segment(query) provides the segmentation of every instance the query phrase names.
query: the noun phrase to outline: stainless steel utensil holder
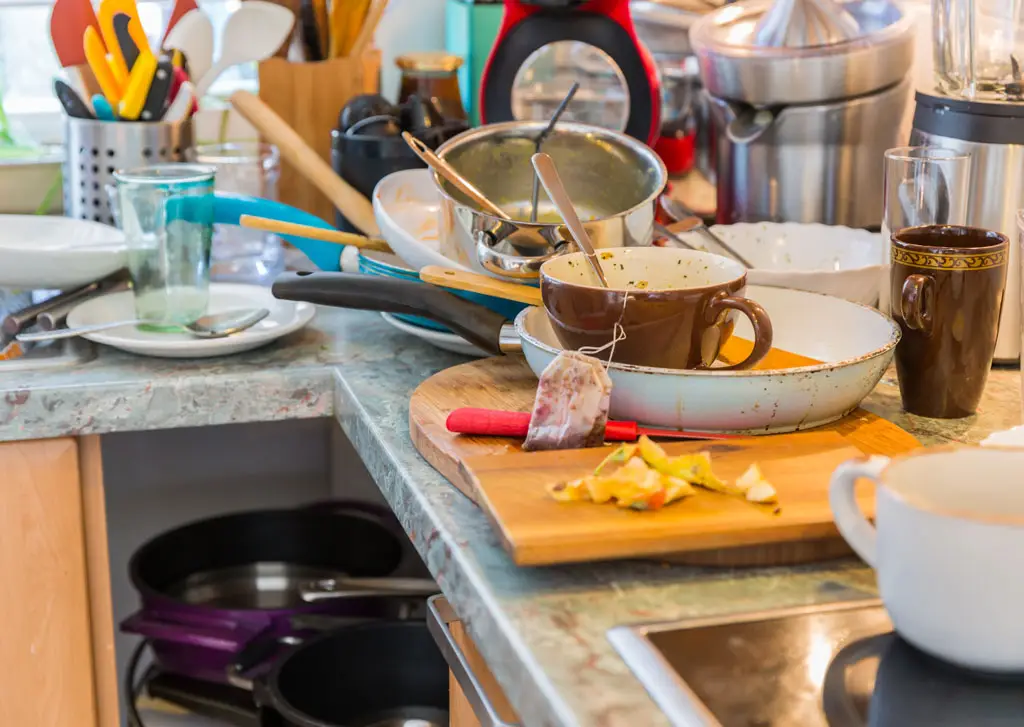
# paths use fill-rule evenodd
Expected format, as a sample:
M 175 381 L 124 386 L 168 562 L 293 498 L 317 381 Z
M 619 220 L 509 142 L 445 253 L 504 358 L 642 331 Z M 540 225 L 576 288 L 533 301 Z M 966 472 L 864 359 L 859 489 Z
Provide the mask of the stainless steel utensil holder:
M 64 216 L 116 225 L 107 188 L 114 183 L 114 171 L 171 162 L 185 162 L 191 157 L 193 144 L 193 128 L 191 119 L 176 123 L 116 122 L 66 118 L 66 139 L 67 151 L 64 165 L 63 184 Z

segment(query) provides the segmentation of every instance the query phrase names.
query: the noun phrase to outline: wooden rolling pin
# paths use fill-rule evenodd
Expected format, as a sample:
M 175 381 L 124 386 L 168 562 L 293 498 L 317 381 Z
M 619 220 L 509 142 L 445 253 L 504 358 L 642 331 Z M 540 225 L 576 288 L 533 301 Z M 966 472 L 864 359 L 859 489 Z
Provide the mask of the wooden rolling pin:
M 239 219 L 239 226 L 247 228 L 256 229 L 277 234 L 314 239 L 342 245 L 350 245 L 357 248 L 392 253 L 393 251 L 385 240 L 333 230 L 330 230 L 272 219 L 247 215 L 242 215 Z
M 380 235 L 370 201 L 338 176 L 328 164 L 277 114 L 258 97 L 246 91 L 236 91 L 230 98 L 231 105 L 269 141 L 278 147 L 282 156 L 301 174 L 316 186 L 335 206 L 349 222 L 368 236 Z
M 539 288 L 502 281 L 476 273 L 445 268 L 438 266 L 426 266 L 420 272 L 420 276 L 423 281 L 446 288 L 478 293 L 537 306 L 543 305 Z M 773 347 L 764 358 L 750 370 L 777 370 L 822 364 L 819 360 Z M 753 342 L 732 335 L 722 346 L 719 352 L 719 360 L 729 365 L 744 360 L 750 353 L 753 347 Z

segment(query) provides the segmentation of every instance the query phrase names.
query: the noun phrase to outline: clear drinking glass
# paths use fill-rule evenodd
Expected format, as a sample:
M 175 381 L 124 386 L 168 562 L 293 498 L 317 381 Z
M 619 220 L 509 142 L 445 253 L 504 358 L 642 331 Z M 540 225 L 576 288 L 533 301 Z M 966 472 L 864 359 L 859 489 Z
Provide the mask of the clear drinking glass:
M 909 227 L 936 224 L 967 224 L 971 162 L 969 154 L 945 148 L 923 146 L 919 147 L 899 147 L 885 151 L 884 174 L 884 209 L 881 231 L 887 247 L 886 266 L 890 255 L 888 247 L 891 235 Z M 888 313 L 890 304 L 890 284 L 887 266 L 880 287 L 879 309 Z
M 134 294 L 136 314 L 151 329 L 168 329 L 194 322 L 206 312 L 208 302 L 209 268 L 213 229 L 215 169 L 208 166 L 184 164 L 168 164 L 118 172 L 114 174 L 120 223 L 129 245 L 129 268 Z
M 932 0 L 934 66 L 937 85 L 945 94 L 983 101 L 1021 101 L 1024 93 L 1021 64 L 1024 60 L 1024 0 Z
M 198 163 L 216 168 L 216 191 L 273 200 L 278 200 L 278 183 L 280 176 L 280 156 L 276 146 L 257 142 L 199 145 L 195 151 L 195 159 Z M 284 257 L 280 238 L 273 234 L 232 225 L 216 225 L 214 231 L 211 277 L 215 279 L 259 283 L 270 280 L 284 270 Z

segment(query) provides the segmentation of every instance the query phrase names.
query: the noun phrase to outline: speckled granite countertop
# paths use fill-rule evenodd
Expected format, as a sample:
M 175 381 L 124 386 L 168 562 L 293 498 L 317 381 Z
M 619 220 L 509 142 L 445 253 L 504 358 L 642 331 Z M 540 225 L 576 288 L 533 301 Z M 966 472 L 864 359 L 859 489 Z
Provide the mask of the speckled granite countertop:
M 626 623 L 705 616 L 868 597 L 876 593 L 872 573 L 853 560 L 785 569 L 704 569 L 632 561 L 564 567 L 517 568 L 504 553 L 484 516 L 417 455 L 409 440 L 407 398 L 425 377 L 465 359 L 436 350 L 387 326 L 376 314 L 322 310 L 312 327 L 262 351 L 209 361 L 175 362 L 141 358 L 104 349 L 95 360 L 76 369 L 0 375 L 0 441 L 68 435 L 330 416 L 337 417 L 481 650 L 526 726 L 661 727 L 668 723 L 604 636 L 609 627 Z M 994 371 L 979 417 L 949 423 L 902 416 L 894 379 L 887 376 L 865 406 L 915 432 L 926 444 L 978 440 L 988 433 L 1020 423 L 1019 372 Z

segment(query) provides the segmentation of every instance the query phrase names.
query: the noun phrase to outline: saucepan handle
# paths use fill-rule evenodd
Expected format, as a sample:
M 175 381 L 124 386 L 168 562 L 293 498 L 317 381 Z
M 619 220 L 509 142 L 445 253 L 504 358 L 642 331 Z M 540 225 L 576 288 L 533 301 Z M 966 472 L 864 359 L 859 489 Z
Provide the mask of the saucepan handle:
M 141 635 L 151 640 L 198 646 L 224 652 L 235 652 L 252 637 L 252 633 L 227 624 L 218 624 L 200 619 L 180 618 L 169 618 L 157 613 L 138 611 L 120 624 L 122 631 Z
M 740 312 L 748 318 L 752 326 L 754 334 L 754 344 L 751 353 L 742 361 L 731 366 L 715 369 L 720 371 L 735 370 L 743 370 L 751 368 L 764 358 L 771 349 L 773 341 L 773 329 L 769 316 L 762 306 L 750 299 L 723 294 L 712 301 L 710 308 L 710 316 L 716 320 L 723 310 L 735 310 Z
M 415 281 L 347 273 L 300 273 L 281 274 L 273 283 L 272 292 L 275 297 L 286 300 L 305 301 L 328 306 L 422 316 L 441 323 L 479 348 L 493 355 L 501 355 L 500 339 L 502 327 L 506 319 L 501 315 L 475 303 L 459 298 L 438 287 Z

